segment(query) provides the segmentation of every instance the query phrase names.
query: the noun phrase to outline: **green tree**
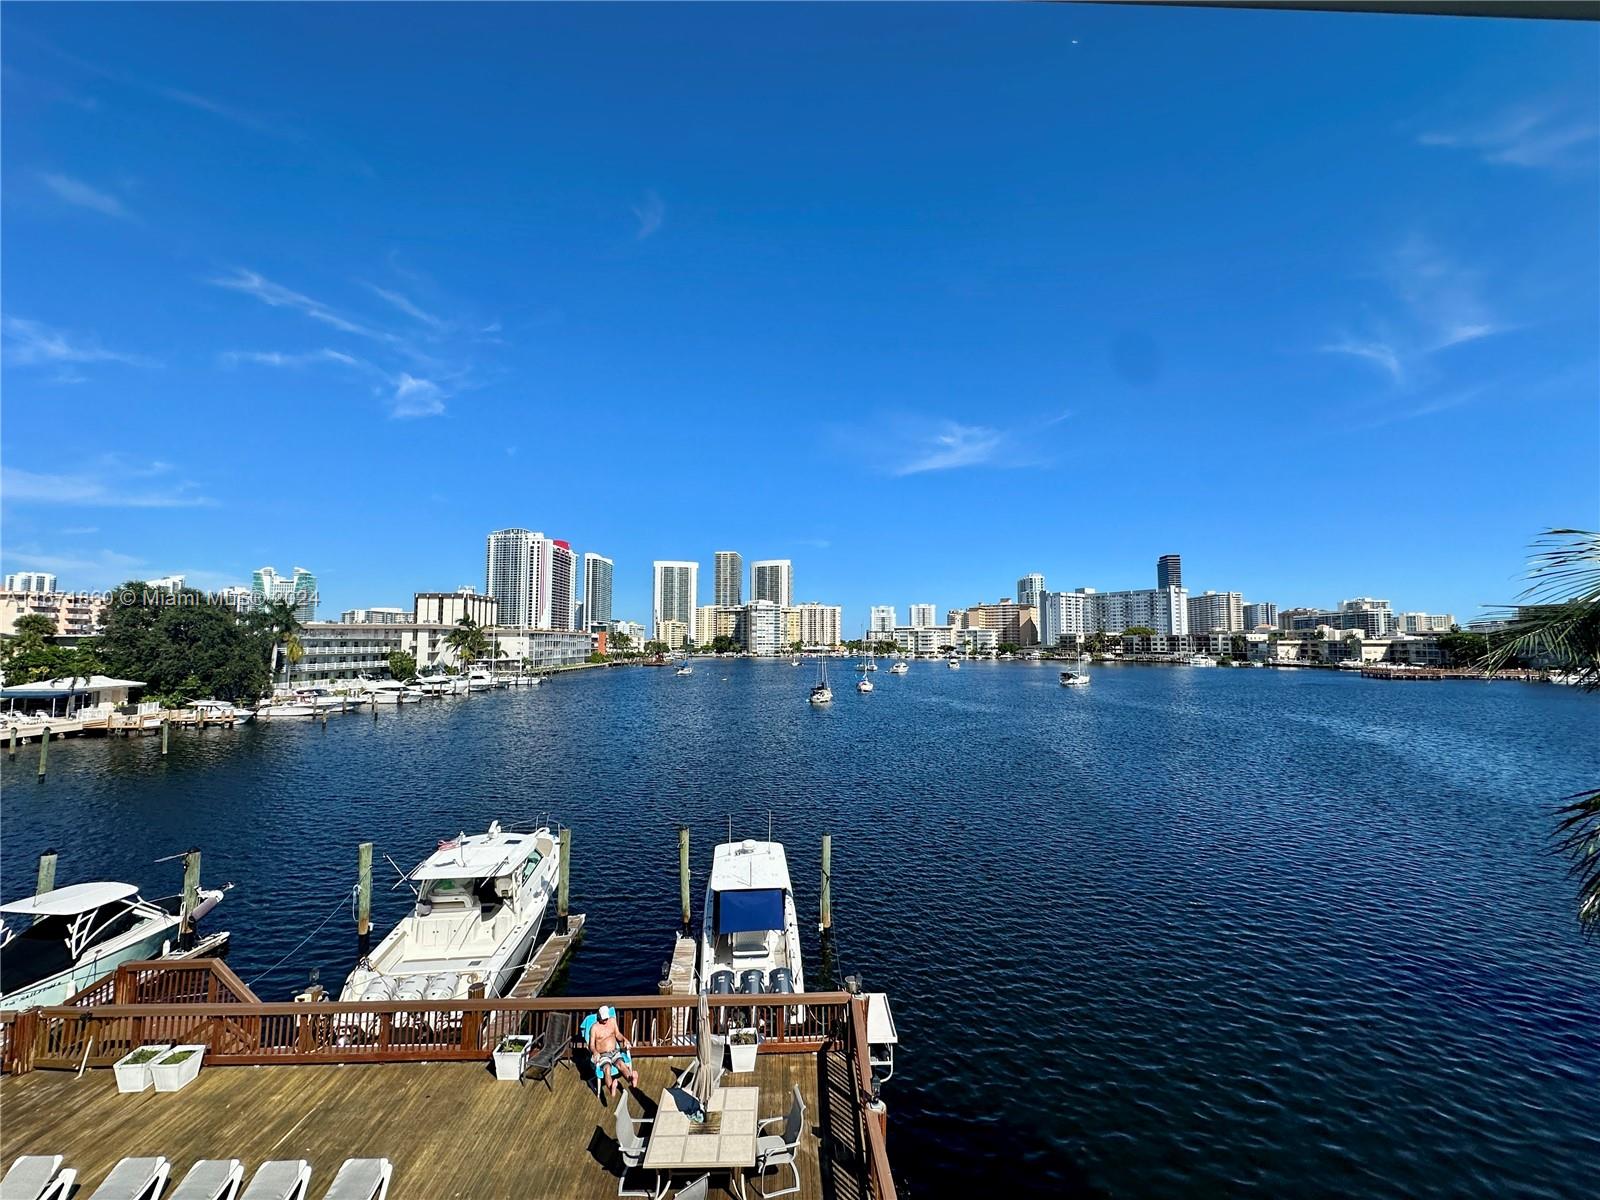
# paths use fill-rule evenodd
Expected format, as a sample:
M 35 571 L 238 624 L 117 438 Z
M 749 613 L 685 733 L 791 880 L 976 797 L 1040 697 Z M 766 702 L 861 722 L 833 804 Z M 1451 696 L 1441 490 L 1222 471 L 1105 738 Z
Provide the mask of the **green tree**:
M 272 675 L 276 677 L 280 656 L 285 664 L 285 677 L 287 681 L 287 659 L 286 650 L 289 639 L 298 634 L 302 627 L 292 605 L 281 598 L 268 601 L 251 616 L 250 624 L 254 629 L 267 635 L 272 647 L 269 668 Z M 148 597 L 142 593 L 142 585 L 137 585 L 141 590 L 140 599 L 143 603 Z
M 797 655 L 801 653 L 804 647 L 803 639 L 795 639 L 790 645 L 791 652 Z
M 872 649 L 875 654 L 882 656 L 887 656 L 895 654 L 898 649 L 898 645 L 894 640 L 888 639 L 880 639 L 873 643 Z
M 1097 631 L 1088 638 L 1087 648 L 1091 654 L 1101 655 L 1106 652 L 1108 645 L 1107 635 L 1102 631 Z
M 645 642 L 644 651 L 647 655 L 653 656 L 658 658 L 666 654 L 668 650 L 668 646 L 664 641 L 658 640 L 649 640 Z
M 269 688 L 278 644 L 270 614 L 257 613 L 243 619 L 231 606 L 209 603 L 203 594 L 188 588 L 175 595 L 132 580 L 116 590 L 114 602 L 107 608 L 103 631 L 95 648 L 106 674 L 144 681 L 149 694 L 165 702 L 177 702 L 203 695 L 235 701 L 252 701 Z
M 1454 626 L 1450 632 L 1440 635 L 1437 640 L 1446 665 L 1450 667 L 1465 667 L 1478 663 L 1489 653 L 1489 638 L 1482 634 L 1463 631 Z
M 864 639 L 851 639 L 844 642 L 844 647 L 850 654 L 859 653 L 863 650 L 864 643 Z
M 42 614 L 25 614 L 15 621 L 15 636 L 0 641 L 0 668 L 7 683 L 20 684 L 58 677 L 64 654 L 62 648 L 50 644 L 56 630 L 54 620 Z
M 1497 637 L 1478 665 L 1489 672 L 1521 661 L 1564 672 L 1587 691 L 1600 690 L 1600 533 L 1564 528 L 1547 530 L 1538 540 L 1529 575 L 1531 582 L 1510 614 L 1508 627 Z M 1600 787 L 1569 795 L 1559 810 L 1554 844 L 1570 859 L 1572 876 L 1578 888 L 1578 918 L 1588 932 L 1600 934 Z
M 1137 625 L 1128 627 L 1123 630 L 1123 636 L 1140 636 L 1149 637 L 1156 636 L 1157 632 L 1154 628 L 1147 626 Z
M 723 654 L 732 652 L 738 648 L 738 644 L 732 636 L 720 634 L 713 638 L 711 645 L 711 651 L 717 654 Z
M 632 644 L 632 636 L 623 631 L 617 631 L 609 637 L 608 643 L 615 652 L 621 654 L 627 654 Z
M 459 669 L 463 671 L 472 663 L 488 654 L 490 647 L 488 636 L 481 627 L 469 616 L 463 616 L 445 639 L 445 645 L 455 652 Z
M 417 667 L 415 658 L 411 653 L 396 650 L 390 653 L 388 657 L 388 668 L 392 679 L 402 681 L 410 681 L 416 677 Z
M 1014 655 L 1019 652 L 1021 648 L 1018 643 L 1010 642 L 1001 642 L 997 648 L 999 654 L 1010 654 Z
M 588 657 L 587 661 L 593 664 L 600 664 L 608 661 L 607 655 L 595 650 Z

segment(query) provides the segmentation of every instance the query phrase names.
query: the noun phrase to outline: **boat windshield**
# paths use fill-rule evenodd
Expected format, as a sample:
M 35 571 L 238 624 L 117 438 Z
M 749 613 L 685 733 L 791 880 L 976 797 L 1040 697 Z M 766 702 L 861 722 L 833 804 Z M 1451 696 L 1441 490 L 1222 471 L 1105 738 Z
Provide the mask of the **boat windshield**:
M 81 927 L 92 931 L 89 945 L 98 944 L 131 930 L 143 917 L 135 908 L 121 905 L 108 905 L 78 916 L 55 915 L 44 917 L 21 931 L 0 949 L 0 985 L 9 994 L 74 966 L 74 959 L 68 943 L 74 923 L 86 917 L 88 923 Z
M 482 881 L 471 878 L 440 878 L 428 880 L 423 884 L 419 899 L 430 902 L 436 906 L 440 904 L 463 906 L 473 900 L 475 892 Z

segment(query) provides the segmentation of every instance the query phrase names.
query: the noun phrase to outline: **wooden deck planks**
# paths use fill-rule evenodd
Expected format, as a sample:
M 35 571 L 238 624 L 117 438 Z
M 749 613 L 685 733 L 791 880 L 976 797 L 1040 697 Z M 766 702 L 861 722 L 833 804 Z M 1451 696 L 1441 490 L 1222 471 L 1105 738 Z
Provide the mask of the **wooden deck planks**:
M 41 1071 L 0 1081 L 0 1158 L 6 1166 L 19 1154 L 60 1154 L 77 1170 L 86 1196 L 123 1156 L 163 1154 L 173 1161 L 176 1179 L 198 1158 L 241 1157 L 249 1175 L 263 1160 L 306 1157 L 313 1165 L 312 1197 L 319 1197 L 346 1157 L 389 1157 L 395 1164 L 393 1199 L 559 1197 L 565 1200 L 611 1200 L 617 1187 L 613 1116 L 578 1071 L 563 1067 L 552 1076 L 553 1091 L 531 1080 L 521 1086 L 496 1082 L 486 1064 L 416 1064 L 207 1068 L 180 1094 L 118 1095 L 111 1070 L 92 1070 L 80 1081 L 71 1072 Z M 807 1133 L 802 1147 L 800 1200 L 853 1200 L 863 1194 L 849 1093 L 831 1081 L 848 1079 L 848 1068 L 838 1054 L 760 1055 L 755 1081 L 762 1091 L 760 1114 L 785 1113 L 797 1083 L 808 1106 Z M 632 1101 L 636 1115 L 653 1116 L 655 1098 L 687 1060 L 640 1059 L 641 1086 Z M 819 1108 L 819 1082 L 830 1092 L 826 1108 Z

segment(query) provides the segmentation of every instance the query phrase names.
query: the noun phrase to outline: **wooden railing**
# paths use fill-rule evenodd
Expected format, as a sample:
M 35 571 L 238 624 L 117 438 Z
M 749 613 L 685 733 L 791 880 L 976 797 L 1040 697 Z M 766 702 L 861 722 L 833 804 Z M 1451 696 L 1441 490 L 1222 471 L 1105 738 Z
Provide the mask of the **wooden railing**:
M 851 1059 L 857 1092 L 856 1105 L 862 1129 L 866 1173 L 874 1200 L 896 1200 L 897 1191 L 890 1168 L 886 1140 L 886 1110 L 878 1102 L 873 1078 L 867 1028 L 867 1000 L 865 996 L 857 996 L 848 1004 L 849 1016 L 845 1050 Z
M 233 1000 L 219 1002 L 66 1006 L 30 1010 L 31 1030 L 20 1021 L 11 1027 L 14 1041 L 27 1040 L 9 1053 L 17 1070 L 108 1065 L 142 1043 L 204 1044 L 210 1065 L 481 1061 L 506 1034 L 542 1034 L 552 1013 L 568 1013 L 575 1033 L 583 1017 L 602 1004 L 612 1005 L 636 1055 L 693 1055 L 699 1020 L 694 997 L 636 997 L 340 1003 L 250 1003 Z M 808 993 L 785 1004 L 751 1003 L 748 997 L 712 997 L 708 1012 L 715 1031 L 752 1023 L 762 1032 L 761 1053 L 813 1052 L 848 1038 L 845 993 Z
M 64 1005 L 83 1008 L 117 1004 L 188 1004 L 259 1003 L 259 998 L 220 958 L 195 959 L 142 961 L 120 964 L 114 972 L 65 1000 Z

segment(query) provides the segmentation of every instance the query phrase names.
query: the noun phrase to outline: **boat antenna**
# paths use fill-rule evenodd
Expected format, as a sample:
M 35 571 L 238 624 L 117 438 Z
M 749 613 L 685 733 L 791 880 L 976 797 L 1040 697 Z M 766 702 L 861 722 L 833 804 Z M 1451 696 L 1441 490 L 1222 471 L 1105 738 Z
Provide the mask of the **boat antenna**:
M 731 813 L 727 816 L 728 832 L 728 842 L 731 844 L 733 840 L 732 835 L 732 822 Z
M 772 826 L 773 818 L 772 811 L 769 807 L 768 818 L 768 835 L 767 840 L 770 844 L 772 840 Z

